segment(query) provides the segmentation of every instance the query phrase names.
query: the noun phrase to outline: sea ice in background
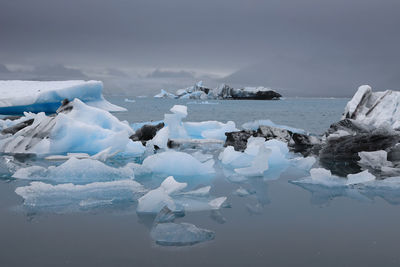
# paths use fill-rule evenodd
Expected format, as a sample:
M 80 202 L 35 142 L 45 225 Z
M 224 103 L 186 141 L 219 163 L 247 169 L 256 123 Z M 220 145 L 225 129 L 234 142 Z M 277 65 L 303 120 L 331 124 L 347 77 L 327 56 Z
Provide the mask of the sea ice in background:
M 128 103 L 135 103 L 136 101 L 136 100 L 125 98 L 124 101 Z
M 67 209 L 75 210 L 83 208 L 87 205 L 94 207 L 96 202 L 100 206 L 106 203 L 115 203 L 135 200 L 146 191 L 140 184 L 132 180 L 128 179 L 126 180 L 104 182 L 95 182 L 84 185 L 64 184 L 53 185 L 40 182 L 32 182 L 30 185 L 16 188 L 15 192 L 24 199 L 24 205 L 29 207 L 50 210 L 54 209 L 57 212 Z
M 74 152 L 94 154 L 111 147 L 112 151 L 125 151 L 128 147 L 130 152 L 136 152 L 139 154 L 143 152 L 143 148 L 133 145 L 129 138 L 134 132 L 127 122 L 122 122 L 107 111 L 93 107 L 87 105 L 77 98 L 68 104 L 73 108 L 68 112 L 59 112 L 56 117 L 47 116 L 43 113 L 34 114 L 30 113 L 25 114 L 26 119 L 33 119 L 33 123 L 12 135 L 8 134 L 2 135 L 0 139 L 0 151 L 7 153 L 24 153 L 47 154 L 61 154 L 69 152 Z
M 161 223 L 157 224 L 152 228 L 151 232 L 151 236 L 154 241 L 158 244 L 164 246 L 185 246 L 207 241 L 215 239 L 215 233 L 211 231 L 205 229 L 199 228 L 192 224 L 186 223 L 175 223 L 169 222 L 167 223 Z
M 157 98 L 177 98 L 177 96 L 166 91 L 162 89 L 161 88 L 161 92 L 153 97 Z
M 134 173 L 132 169 L 127 166 L 120 168 L 113 168 L 97 160 L 91 159 L 78 159 L 73 157 L 58 166 L 51 166 L 47 168 L 37 166 L 33 166 L 19 169 L 14 173 L 13 178 L 37 180 L 50 180 L 58 183 L 71 182 L 75 184 L 84 184 L 92 182 L 99 182 L 117 180 L 130 179 L 134 179 Z
M 0 114 L 22 114 L 25 112 L 43 112 L 54 113 L 60 105 L 61 101 L 65 99 L 71 100 L 78 98 L 87 104 L 91 106 L 103 109 L 109 111 L 126 111 L 126 109 L 115 105 L 105 100 L 102 94 L 103 84 L 101 81 L 82 81 L 78 80 L 64 81 L 26 81 L 10 80 L 8 81 L 0 81 Z
M 211 159 L 203 163 L 198 160 L 188 153 L 169 150 L 164 152 L 163 152 L 152 155 L 146 158 L 143 162 L 139 171 L 144 172 L 150 172 L 158 174 L 163 174 L 181 176 L 198 176 L 212 174 L 216 173 L 213 167 L 215 161 Z

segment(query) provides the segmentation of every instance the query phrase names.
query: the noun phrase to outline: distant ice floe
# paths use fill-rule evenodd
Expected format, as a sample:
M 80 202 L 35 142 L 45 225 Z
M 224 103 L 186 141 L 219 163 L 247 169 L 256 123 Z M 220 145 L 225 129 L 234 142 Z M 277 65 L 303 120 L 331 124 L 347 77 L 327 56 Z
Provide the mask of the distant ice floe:
M 242 126 L 243 129 L 248 130 L 256 130 L 261 126 L 268 126 L 283 129 L 290 131 L 293 133 L 307 134 L 305 130 L 292 127 L 289 126 L 276 124 L 270 120 L 255 120 L 255 121 L 244 123 Z
M 102 94 L 103 84 L 101 81 L 82 81 L 78 80 L 74 81 L 26 81 L 11 80 L 7 81 L 0 81 L 0 114 L 22 114 L 25 112 L 42 112 L 54 113 L 58 108 L 62 100 L 67 99 L 71 100 L 78 98 L 82 101 L 91 106 L 109 111 L 126 111 L 126 109 L 115 105 L 105 100 Z

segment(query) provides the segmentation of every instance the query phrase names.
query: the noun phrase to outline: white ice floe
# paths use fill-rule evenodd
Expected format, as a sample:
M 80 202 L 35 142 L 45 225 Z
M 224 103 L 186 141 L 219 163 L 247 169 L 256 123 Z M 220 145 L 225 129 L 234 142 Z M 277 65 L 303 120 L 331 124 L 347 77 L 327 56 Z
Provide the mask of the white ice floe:
M 150 172 L 160 174 L 174 175 L 181 176 L 192 176 L 212 174 L 216 172 L 213 167 L 215 161 L 211 159 L 203 163 L 198 160 L 191 155 L 187 153 L 170 150 L 170 151 L 163 152 L 152 155 L 146 158 L 143 162 L 141 166 L 141 172 Z
M 91 159 L 78 159 L 73 157 L 58 166 L 51 166 L 47 168 L 39 166 L 33 166 L 19 169 L 13 174 L 13 178 L 37 180 L 48 180 L 60 183 L 63 182 L 68 182 L 84 184 L 96 181 L 96 182 L 127 179 L 134 179 L 134 171 L 128 166 L 117 168 L 111 167 L 97 160 Z
M 271 168 L 276 169 L 285 169 L 289 162 L 287 155 L 289 151 L 286 143 L 276 140 L 265 141 L 265 138 L 259 137 L 250 137 L 248 140 L 247 146 L 244 152 L 235 151 L 231 145 L 227 147 L 220 153 L 219 158 L 224 165 L 232 167 L 237 174 L 248 176 L 263 176 L 264 173 Z
M 47 154 L 62 154 L 67 152 L 72 153 L 74 152 L 94 154 L 111 147 L 112 152 L 128 150 L 133 153 L 141 154 L 144 150 L 141 144 L 135 144 L 134 146 L 129 138 L 134 132 L 127 122 L 122 122 L 107 111 L 93 107 L 87 105 L 78 99 L 74 99 L 70 104 L 73 107 L 71 111 L 66 113 L 59 113 L 56 117 L 47 116 L 43 113 L 34 114 L 30 113 L 25 114 L 26 119 L 34 119 L 33 123 L 12 135 L 2 135 L 0 139 L 0 151 L 7 153 L 24 153 Z
M 158 213 L 165 207 L 174 212 L 191 211 L 196 211 L 220 209 L 226 200 L 226 197 L 221 197 L 213 199 L 208 199 L 210 187 L 208 186 L 195 190 L 184 192 L 181 191 L 187 187 L 187 183 L 179 183 L 171 176 L 164 180 L 158 188 L 150 191 L 139 199 L 138 200 L 137 213 Z
M 86 104 L 109 111 L 126 111 L 126 109 L 112 104 L 104 99 L 102 93 L 103 87 L 103 83 L 99 81 L 81 81 L 77 80 L 65 81 L 10 81 L 0 81 L 0 114 L 22 114 L 24 111 L 39 112 L 43 111 L 48 112 L 55 112 L 63 99 L 73 100 L 74 98 L 78 98 L 85 102 Z
M 146 191 L 139 183 L 129 179 L 130 180 L 124 180 L 104 182 L 96 182 L 84 185 L 74 185 L 73 183 L 53 185 L 41 182 L 33 182 L 27 186 L 19 187 L 14 191 L 24 199 L 24 205 L 36 208 L 56 208 L 56 209 L 67 206 L 78 208 L 86 205 L 90 203 L 91 207 L 95 204 L 100 205 L 103 203 L 113 203 L 123 201 L 132 201 L 136 199 Z
M 161 88 L 161 92 L 153 97 L 157 98 L 177 98 L 177 96 L 166 91 L 162 89 Z
M 389 126 L 393 129 L 398 130 L 400 129 L 400 92 L 389 90 L 381 92 L 372 92 L 371 86 L 364 85 L 359 87 L 356 93 L 346 106 L 343 118 L 348 118 L 356 120 L 375 127 L 384 127 Z
M 375 176 L 371 174 L 366 170 L 362 172 L 355 174 L 348 174 L 347 178 L 343 178 L 333 175 L 332 175 L 330 171 L 322 168 L 315 168 L 310 170 L 311 177 L 303 178 L 299 180 L 293 181 L 293 183 L 306 184 L 312 184 L 325 186 L 330 187 L 344 187 L 358 184 L 362 184 L 371 182 L 375 180 Z
M 388 161 L 387 158 L 387 152 L 383 150 L 378 151 L 366 152 L 367 151 L 359 152 L 358 154 L 360 158 L 360 161 L 358 161 L 359 165 L 363 168 L 370 168 L 378 170 L 381 170 L 383 166 L 384 167 L 392 167 L 392 162 Z
M 225 133 L 227 132 L 238 131 L 233 121 L 229 121 L 226 123 L 215 121 L 205 121 L 201 122 L 187 122 L 183 123 L 185 129 L 190 138 L 197 139 L 210 139 L 225 140 L 226 138 Z
M 159 187 L 155 189 L 150 191 L 146 194 L 140 198 L 138 200 L 137 213 L 158 213 L 166 206 L 172 211 L 178 210 L 174 201 L 170 195 L 185 188 L 187 185 L 187 183 L 182 183 L 176 182 L 172 176 L 170 176 L 164 180 Z
M 296 167 L 303 170 L 308 171 L 309 171 L 316 162 L 316 158 L 312 156 L 308 156 L 310 157 L 298 157 L 291 160 L 292 164 Z
M 199 228 L 192 224 L 186 223 L 175 223 L 169 222 L 167 223 L 161 223 L 157 224 L 152 228 L 151 232 L 151 236 L 154 241 L 158 244 L 164 246 L 181 246 L 194 245 L 194 244 L 211 240 L 215 238 L 215 233 L 211 231 L 204 229 Z

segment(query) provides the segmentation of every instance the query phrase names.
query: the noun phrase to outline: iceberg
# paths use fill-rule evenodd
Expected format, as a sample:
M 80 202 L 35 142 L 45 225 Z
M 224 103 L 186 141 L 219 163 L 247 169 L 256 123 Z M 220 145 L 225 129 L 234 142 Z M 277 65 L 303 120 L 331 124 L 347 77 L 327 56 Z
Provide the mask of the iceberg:
M 110 103 L 102 96 L 103 84 L 101 81 L 82 81 L 78 80 L 64 81 L 26 81 L 11 80 L 7 81 L 0 81 L 0 114 L 22 114 L 25 112 L 32 112 L 36 113 L 40 112 L 53 113 L 57 110 L 61 102 L 65 99 L 71 100 L 78 98 L 88 105 L 110 111 L 126 111 L 126 109 Z
M 274 91 L 269 88 L 263 87 L 247 87 L 236 89 L 224 84 L 221 85 L 214 89 L 207 88 L 203 84 L 201 80 L 194 85 L 183 89 L 178 89 L 175 94 L 166 91 L 162 89 L 160 93 L 154 96 L 156 98 L 162 98 L 185 99 L 199 99 L 203 100 L 210 99 L 240 99 L 263 100 L 271 100 L 280 99 L 281 95 Z
M 64 209 L 70 209 L 72 210 L 84 208 L 89 204 L 92 208 L 94 203 L 100 204 L 109 203 L 115 203 L 127 201 L 134 201 L 146 191 L 140 184 L 132 180 L 126 180 L 104 182 L 96 182 L 83 185 L 75 185 L 71 183 L 54 185 L 41 182 L 31 182 L 31 185 L 16 188 L 15 192 L 24 199 L 24 205 L 33 208 L 55 209 L 56 211 L 60 211 Z
M 204 229 L 199 228 L 192 224 L 186 223 L 176 223 L 168 222 L 166 223 L 161 223 L 157 224 L 152 228 L 151 232 L 151 236 L 154 241 L 159 245 L 166 246 L 182 246 L 193 245 L 198 243 L 207 241 L 215 239 L 215 233 L 211 231 Z
M 107 111 L 87 105 L 77 98 L 70 102 L 66 102 L 60 107 L 56 116 L 46 116 L 43 112 L 36 114 L 26 112 L 21 120 L 29 121 L 29 123 L 25 123 L 22 128 L 18 124 L 5 129 L 1 132 L 0 139 L 0 151 L 4 153 L 31 153 L 43 155 L 47 154 L 80 153 L 96 154 L 106 149 L 110 148 L 110 153 L 118 151 L 128 151 L 133 154 L 141 155 L 144 150 L 140 142 L 133 143 L 129 138 L 134 132 L 127 122 L 122 122 Z
M 400 130 L 400 110 L 399 106 L 400 100 L 400 92 L 398 91 L 387 90 L 382 92 L 372 92 L 372 88 L 368 85 L 364 85 L 359 87 L 356 93 L 346 106 L 343 119 L 351 119 L 362 122 L 367 125 L 371 125 L 377 128 L 381 127 L 385 127 L 388 125 L 395 130 Z
M 83 184 L 94 182 L 99 182 L 117 180 L 130 179 L 134 179 L 134 171 L 128 166 L 120 168 L 113 168 L 97 160 L 91 159 L 78 159 L 73 157 L 58 166 L 51 166 L 47 168 L 39 166 L 33 166 L 19 169 L 13 174 L 12 178 L 36 180 L 48 180 L 59 183 L 68 182 Z

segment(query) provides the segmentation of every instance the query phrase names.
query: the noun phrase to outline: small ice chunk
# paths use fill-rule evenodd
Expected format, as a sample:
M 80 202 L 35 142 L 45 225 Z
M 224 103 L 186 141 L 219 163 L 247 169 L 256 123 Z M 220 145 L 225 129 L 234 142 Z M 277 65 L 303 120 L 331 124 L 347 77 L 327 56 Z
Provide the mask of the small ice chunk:
M 234 194 L 238 195 L 236 196 L 245 197 L 255 193 L 254 191 L 250 191 L 242 187 L 239 187 L 238 189 L 234 191 Z
M 204 187 L 198 188 L 198 189 L 186 192 L 181 193 L 182 195 L 191 196 L 201 197 L 208 196 L 211 188 L 211 186 L 206 186 Z
M 169 110 L 173 113 L 178 115 L 182 118 L 185 118 L 188 114 L 187 110 L 187 106 L 181 105 L 175 105 Z
M 209 204 L 211 208 L 212 209 L 216 210 L 221 208 L 225 203 L 227 199 L 227 197 L 218 197 L 220 198 L 216 198 L 210 201 L 209 200 Z
M 309 171 L 315 163 L 316 162 L 316 158 L 312 156 L 308 156 L 310 157 L 300 157 L 292 159 L 292 162 L 294 165 L 296 167 L 303 170 Z
M 213 159 L 213 155 L 209 154 L 203 154 L 202 152 L 198 151 L 195 152 L 191 154 L 191 155 L 195 158 L 201 162 L 205 162 L 211 159 Z
M 358 154 L 361 159 L 357 162 L 363 167 L 370 167 L 373 169 L 379 170 L 383 167 L 391 167 L 392 163 L 391 162 L 387 160 L 387 152 L 383 150 L 378 151 L 368 152 L 363 151 L 358 153 Z
M 249 167 L 239 168 L 234 169 L 236 173 L 246 176 L 262 176 L 265 171 L 268 170 L 269 165 L 268 163 L 268 159 L 271 153 L 271 150 L 267 148 L 262 144 L 259 148 L 258 154 L 256 155 L 251 164 Z
M 365 170 L 365 171 L 355 174 L 351 174 L 347 175 L 347 180 L 346 184 L 348 185 L 352 185 L 362 183 L 373 181 L 376 179 L 375 176 L 369 173 L 368 170 Z
M 146 158 L 143 162 L 142 166 L 144 169 L 154 173 L 168 174 L 171 175 L 187 176 L 202 175 L 211 174 L 215 173 L 213 166 L 215 161 L 211 160 L 204 163 L 202 163 L 188 153 L 173 151 L 165 151 L 167 152 L 158 153 L 150 156 Z
M 138 200 L 137 213 L 157 213 L 161 211 L 166 205 L 170 210 L 175 211 L 178 209 L 175 203 L 170 194 L 175 193 L 185 188 L 187 185 L 186 183 L 182 183 L 176 182 L 172 176 L 167 177 L 159 187 L 150 191 L 146 194 L 140 198 Z
M 211 231 L 204 229 L 199 228 L 192 224 L 186 223 L 173 223 L 160 223 L 154 226 L 151 232 L 151 236 L 154 241 L 158 244 L 164 246 L 182 246 L 193 245 L 197 243 L 213 240 L 215 237 L 215 233 Z

